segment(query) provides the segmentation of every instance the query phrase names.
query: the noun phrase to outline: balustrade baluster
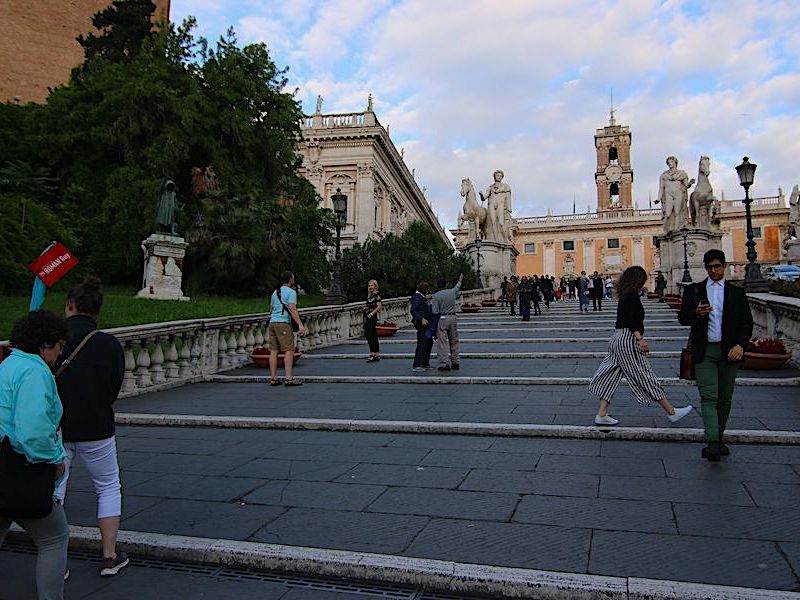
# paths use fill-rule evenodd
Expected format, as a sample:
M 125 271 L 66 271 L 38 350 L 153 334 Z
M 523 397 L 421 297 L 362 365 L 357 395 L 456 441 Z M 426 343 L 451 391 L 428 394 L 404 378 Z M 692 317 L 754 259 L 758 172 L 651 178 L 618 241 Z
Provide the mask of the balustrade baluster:
M 183 378 L 191 377 L 194 372 L 190 363 L 191 359 L 191 349 L 193 337 L 191 333 L 184 333 L 181 338 L 181 348 L 178 355 L 178 377 Z
M 147 344 L 147 340 L 146 340 L 135 341 L 134 344 L 138 351 L 136 359 L 136 363 L 137 367 L 135 371 L 136 377 L 136 383 L 139 388 L 152 386 L 152 380 L 149 368 L 151 363 L 150 354 Z
M 136 377 L 134 373 L 136 366 L 136 362 L 131 341 L 127 341 L 123 343 L 124 359 L 124 375 L 121 390 L 123 392 L 131 392 L 137 389 L 136 381 Z
M 193 333 L 188 336 L 191 343 L 190 358 L 191 356 L 190 365 L 191 371 L 190 375 L 203 375 L 203 360 L 205 337 L 202 333 Z
M 217 371 L 223 371 L 228 369 L 231 367 L 227 353 L 227 342 L 225 338 L 225 330 L 220 328 L 218 336 L 218 356 Z
M 155 385 L 166 382 L 165 371 L 162 365 L 164 364 L 165 359 L 162 346 L 162 339 L 160 336 L 156 336 L 154 340 L 154 345 L 151 353 L 151 365 L 149 371 L 150 371 L 152 383 Z
M 239 356 L 237 353 L 237 329 L 234 325 L 228 328 L 227 351 L 228 361 L 231 368 L 235 368 L 239 366 Z
M 255 346 L 255 337 L 254 332 L 258 325 L 256 323 L 246 326 L 247 333 L 246 337 L 245 350 L 248 360 L 249 360 L 249 355 L 253 350 Z
M 165 358 L 164 366 L 165 376 L 168 379 L 176 379 L 179 375 L 179 368 L 177 363 L 178 355 L 176 344 L 176 336 L 171 334 L 168 338 L 168 347 L 164 358 Z
M 249 353 L 247 350 L 247 341 L 245 331 L 250 326 L 246 325 L 242 325 L 239 329 L 239 333 L 236 337 L 236 346 L 235 350 L 237 355 L 237 361 L 239 365 L 245 365 L 249 360 Z
M 254 337 L 255 343 L 255 347 L 264 347 L 265 343 L 264 331 L 265 325 L 260 322 L 255 328 Z

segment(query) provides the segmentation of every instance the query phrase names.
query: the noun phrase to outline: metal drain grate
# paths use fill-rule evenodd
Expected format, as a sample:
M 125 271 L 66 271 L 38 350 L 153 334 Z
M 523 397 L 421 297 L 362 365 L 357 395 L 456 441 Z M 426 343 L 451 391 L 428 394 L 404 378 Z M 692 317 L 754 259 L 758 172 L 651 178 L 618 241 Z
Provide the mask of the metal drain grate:
M 378 585 L 349 580 L 308 576 L 299 576 L 278 572 L 248 570 L 206 565 L 136 557 L 131 561 L 134 565 L 154 570 L 177 572 L 237 581 L 256 581 L 277 583 L 294 588 L 346 593 L 385 600 L 481 600 L 476 597 L 426 591 L 419 588 L 388 583 Z M 18 538 L 13 540 L 7 539 L 1 548 L 14 552 L 35 555 L 37 550 L 33 544 Z M 97 554 L 81 550 L 69 550 L 70 557 L 99 564 L 101 560 Z

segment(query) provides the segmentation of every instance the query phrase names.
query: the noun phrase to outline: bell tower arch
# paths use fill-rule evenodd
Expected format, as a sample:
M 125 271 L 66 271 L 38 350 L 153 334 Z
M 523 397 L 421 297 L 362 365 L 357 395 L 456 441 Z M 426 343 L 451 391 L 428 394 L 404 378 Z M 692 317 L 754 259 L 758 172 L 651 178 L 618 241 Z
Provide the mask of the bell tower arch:
M 597 164 L 595 175 L 595 179 L 597 190 L 597 210 L 602 211 L 622 209 L 628 209 L 633 207 L 632 194 L 633 170 L 631 164 L 630 150 L 632 137 L 628 126 L 617 125 L 612 106 L 608 125 L 596 130 L 595 141 Z

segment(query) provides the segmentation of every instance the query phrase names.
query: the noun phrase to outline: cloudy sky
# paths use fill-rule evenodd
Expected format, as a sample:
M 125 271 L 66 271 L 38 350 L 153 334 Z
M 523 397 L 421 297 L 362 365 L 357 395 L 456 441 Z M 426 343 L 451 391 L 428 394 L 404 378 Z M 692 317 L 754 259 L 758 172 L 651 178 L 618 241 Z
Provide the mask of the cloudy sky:
M 648 195 L 656 196 L 658 176 L 668 155 L 675 154 L 691 177 L 696 177 L 699 155 L 712 156 L 711 181 L 718 196 L 723 189 L 728 200 L 742 196 L 734 168 L 745 154 L 759 165 L 752 193 L 756 196 L 776 195 L 778 185 L 788 191 L 800 178 L 800 0 L 283 0 L 172 0 L 171 19 L 176 22 L 191 14 L 198 19 L 198 33 L 213 41 L 229 27 L 234 27 L 240 43 L 265 42 L 278 66 L 289 66 L 290 90 L 296 88 L 305 113 L 313 113 L 317 93 L 324 97 L 323 112 L 363 111 L 369 92 L 373 94 L 376 114 L 401 149 L 445 227 L 453 227 L 463 201 L 459 196 L 460 180 L 469 176 L 479 189 L 489 186 L 493 169 L 502 168 L 513 191 L 514 216 L 572 213 L 574 198 L 579 212 L 596 207 L 594 131 L 608 123 L 609 97 L 612 87 L 617 122 L 631 127 L 633 137 L 634 199 L 641 209 L 648 207 Z

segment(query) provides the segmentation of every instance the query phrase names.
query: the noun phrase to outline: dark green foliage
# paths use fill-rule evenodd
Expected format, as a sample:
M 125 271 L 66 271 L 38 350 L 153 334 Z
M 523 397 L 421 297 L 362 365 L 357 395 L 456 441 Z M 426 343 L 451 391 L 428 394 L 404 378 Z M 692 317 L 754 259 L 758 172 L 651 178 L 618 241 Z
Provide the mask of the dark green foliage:
M 282 91 L 286 84 L 284 72 L 276 67 L 263 43 L 238 48 L 232 30 L 211 49 L 205 41 L 192 38 L 193 18 L 178 26 L 164 24 L 158 31 L 150 31 L 151 2 L 138 0 L 117 3 L 96 17 L 95 24 L 109 26 L 101 35 L 84 38 L 87 58 L 68 84 L 55 89 L 44 105 L 0 106 L 0 192 L 22 192 L 67 224 L 83 267 L 98 274 L 106 283 L 138 284 L 142 269 L 141 241 L 155 230 L 155 217 L 161 180 L 171 178 L 177 185 L 178 232 L 191 242 L 185 264 L 186 286 L 191 291 L 246 294 L 271 288 L 280 270 L 293 268 L 303 288 L 313 292 L 327 282 L 328 269 L 322 246 L 330 242 L 331 211 L 320 209 L 314 189 L 294 173 L 300 161 L 294 150 L 302 111 L 293 96 Z M 199 190 L 192 185 L 192 169 L 211 167 L 219 182 L 216 190 Z
M 8 193 L 0 195 L 0 238 L 2 245 L 0 252 L 0 295 L 5 295 L 15 291 L 30 290 L 34 277 L 27 267 L 47 246 L 50 242 L 56 239 L 70 245 L 71 239 L 69 232 L 65 230 L 60 220 L 51 211 L 34 200 L 21 194 Z
M 382 296 L 386 298 L 412 295 L 419 281 L 425 280 L 429 282 L 432 290 L 437 289 L 437 280 L 444 278 L 448 287 L 455 285 L 459 273 L 465 273 L 462 289 L 468 289 L 474 286 L 475 279 L 472 266 L 465 256 L 455 254 L 433 228 L 421 222 L 413 222 L 401 236 L 390 234 L 380 240 L 369 239 L 363 244 L 357 244 L 343 253 L 342 264 L 342 280 L 345 293 L 352 302 L 365 297 L 367 282 L 374 277 L 379 283 Z
M 114 0 L 110 6 L 92 16 L 92 26 L 100 31 L 100 35 L 91 34 L 78 36 L 77 41 L 83 47 L 85 58 L 89 60 L 97 56 L 116 62 L 121 62 L 134 58 L 140 51 L 144 42 L 152 33 L 152 27 L 151 18 L 156 8 L 155 4 L 149 0 Z

